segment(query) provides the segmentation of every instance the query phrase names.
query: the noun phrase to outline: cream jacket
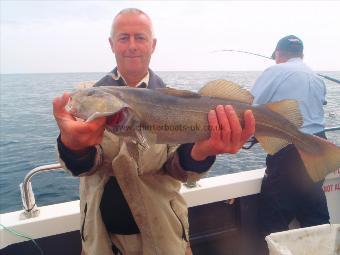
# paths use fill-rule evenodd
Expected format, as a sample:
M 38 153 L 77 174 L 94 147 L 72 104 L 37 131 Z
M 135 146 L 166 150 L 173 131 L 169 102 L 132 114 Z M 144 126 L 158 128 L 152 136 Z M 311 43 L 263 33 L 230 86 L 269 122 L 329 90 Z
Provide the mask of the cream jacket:
M 181 181 L 196 181 L 206 173 L 198 174 L 192 171 L 185 171 L 180 165 L 175 146 L 163 145 L 159 144 L 150 146 L 149 150 L 144 150 L 139 145 L 132 142 L 127 142 L 105 130 L 103 143 L 98 146 L 95 163 L 92 169 L 80 178 L 80 191 L 81 235 L 82 239 L 83 255 L 112 255 L 111 244 L 111 239 L 102 220 L 100 210 L 100 204 L 104 187 L 110 176 L 115 176 L 140 230 L 142 241 L 142 255 L 184 255 L 188 246 L 189 234 L 188 216 L 187 205 L 180 193 Z

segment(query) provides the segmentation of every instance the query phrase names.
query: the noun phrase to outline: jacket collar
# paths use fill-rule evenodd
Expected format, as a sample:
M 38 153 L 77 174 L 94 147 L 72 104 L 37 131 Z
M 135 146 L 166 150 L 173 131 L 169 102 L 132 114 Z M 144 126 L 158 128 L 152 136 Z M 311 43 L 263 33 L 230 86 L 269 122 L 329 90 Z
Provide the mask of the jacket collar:
M 139 81 L 135 87 L 143 88 L 147 88 L 149 83 L 150 77 L 150 75 L 149 70 L 146 75 Z M 118 72 L 117 66 L 110 74 L 112 78 L 113 79 L 117 81 L 122 80 L 125 85 L 126 86 L 127 86 L 127 82 L 126 81 L 119 71 Z

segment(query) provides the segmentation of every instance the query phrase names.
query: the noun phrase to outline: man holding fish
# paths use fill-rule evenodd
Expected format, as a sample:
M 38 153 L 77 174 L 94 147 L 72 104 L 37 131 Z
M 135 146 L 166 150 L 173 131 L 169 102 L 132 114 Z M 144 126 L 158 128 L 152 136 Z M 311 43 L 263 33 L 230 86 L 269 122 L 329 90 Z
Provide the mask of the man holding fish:
M 189 231 L 186 204 L 179 192 L 182 182 L 197 180 L 207 172 L 215 160 L 215 155 L 223 153 L 236 153 L 255 131 L 255 121 L 251 110 L 245 109 L 242 113 L 243 125 L 240 124 L 239 117 L 230 105 L 217 105 L 204 114 L 204 120 L 209 124 L 209 135 L 202 134 L 202 138 L 182 145 L 165 144 L 161 141 L 171 141 L 166 132 L 156 136 L 151 133 L 135 129 L 126 131 L 122 136 L 115 128 L 124 126 L 135 127 L 135 122 L 142 126 L 133 107 L 127 107 L 126 103 L 120 100 L 111 100 L 114 107 L 118 107 L 119 111 L 97 117 L 92 115 L 92 119 L 86 118 L 86 122 L 75 119 L 72 106 L 65 108 L 70 98 L 69 94 L 65 93 L 60 97 L 55 97 L 53 104 L 54 115 L 60 130 L 58 140 L 58 150 L 61 161 L 72 174 L 80 177 L 80 198 L 82 254 L 87 255 L 92 254 L 157 255 L 191 254 L 188 231 Z M 117 63 L 117 68 L 93 85 L 100 88 L 121 87 L 133 87 L 132 91 L 152 91 L 165 87 L 163 81 L 148 68 L 151 56 L 156 46 L 151 21 L 147 14 L 137 9 L 125 9 L 117 14 L 113 22 L 109 41 Z M 189 98 L 197 96 L 188 92 L 179 96 Z M 173 94 L 178 92 L 165 89 L 166 93 Z M 152 110 L 144 98 L 144 105 Z M 102 102 L 107 94 L 104 90 Z M 87 109 L 77 109 L 83 113 Z M 168 113 L 164 109 L 163 116 Z

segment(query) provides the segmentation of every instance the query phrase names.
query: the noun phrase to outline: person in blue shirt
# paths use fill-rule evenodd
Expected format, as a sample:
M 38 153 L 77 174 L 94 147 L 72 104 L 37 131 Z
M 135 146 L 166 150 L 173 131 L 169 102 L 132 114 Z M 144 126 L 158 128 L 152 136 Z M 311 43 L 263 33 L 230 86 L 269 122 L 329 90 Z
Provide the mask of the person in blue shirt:
M 322 188 L 323 180 L 316 183 L 312 181 L 304 169 L 304 165 L 295 147 L 291 144 L 282 149 L 274 155 L 267 155 L 266 162 L 266 170 L 262 183 L 259 201 L 259 210 L 258 214 L 259 224 L 263 237 L 271 233 L 288 230 L 289 223 L 295 218 L 299 221 L 301 227 L 305 227 L 322 224 L 329 223 L 329 215 L 326 198 Z M 277 65 L 272 66 L 265 70 L 261 76 L 257 79 L 252 89 L 252 93 L 254 97 L 254 104 L 264 104 L 285 99 L 294 99 L 298 101 L 300 110 L 303 120 L 303 124 L 300 130 L 305 133 L 312 134 L 325 138 L 324 128 L 325 124 L 323 105 L 327 103 L 325 99 L 326 91 L 325 84 L 303 61 L 303 42 L 297 37 L 293 35 L 289 35 L 280 39 L 272 55 Z

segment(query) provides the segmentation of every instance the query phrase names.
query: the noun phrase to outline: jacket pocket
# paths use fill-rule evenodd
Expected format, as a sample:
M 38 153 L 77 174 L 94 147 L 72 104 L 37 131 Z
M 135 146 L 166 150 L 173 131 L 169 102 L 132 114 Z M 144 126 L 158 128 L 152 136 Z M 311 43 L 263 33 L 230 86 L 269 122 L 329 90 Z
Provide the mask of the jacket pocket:
M 87 204 L 86 202 L 83 213 L 83 218 L 80 232 L 82 241 L 85 241 L 86 240 L 85 231 L 84 232 L 86 219 L 87 209 Z
M 181 208 L 181 207 L 178 202 L 174 199 L 175 200 L 171 200 L 170 203 L 171 208 L 179 222 L 182 229 L 182 239 L 186 241 L 187 243 L 189 240 L 188 229 L 189 229 L 187 213 L 186 215 L 185 211 L 187 209 Z

